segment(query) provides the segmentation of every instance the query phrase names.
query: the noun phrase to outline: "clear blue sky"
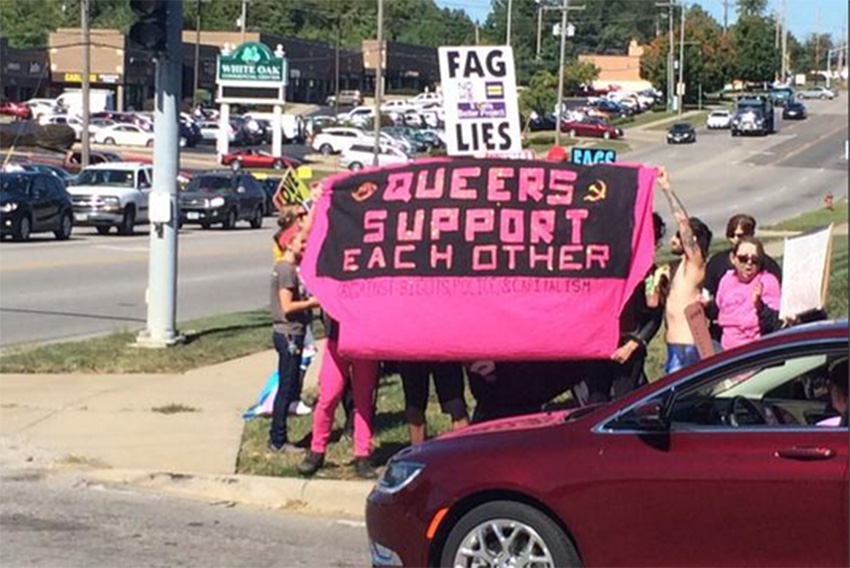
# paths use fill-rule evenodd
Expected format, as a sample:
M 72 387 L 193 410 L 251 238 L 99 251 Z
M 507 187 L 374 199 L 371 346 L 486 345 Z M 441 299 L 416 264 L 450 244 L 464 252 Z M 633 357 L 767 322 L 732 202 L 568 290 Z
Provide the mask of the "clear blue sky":
M 842 28 L 847 26 L 848 14 L 848 5 L 847 0 L 785 0 L 789 29 L 797 38 L 802 38 L 815 31 L 819 12 L 821 33 L 831 33 L 835 39 L 841 38 Z M 435 0 L 439 6 L 465 10 L 473 20 L 478 20 L 482 22 L 486 19 L 491 4 L 490 0 Z M 723 15 L 723 0 L 689 0 L 688 3 L 699 3 L 721 23 Z M 780 9 L 782 0 L 769 0 L 768 10 L 772 11 Z M 729 9 L 731 24 L 735 19 L 735 8 L 733 4 Z M 606 0 L 575 0 L 576 5 L 582 2 L 597 2 Z M 735 0 L 730 0 L 731 5 Z

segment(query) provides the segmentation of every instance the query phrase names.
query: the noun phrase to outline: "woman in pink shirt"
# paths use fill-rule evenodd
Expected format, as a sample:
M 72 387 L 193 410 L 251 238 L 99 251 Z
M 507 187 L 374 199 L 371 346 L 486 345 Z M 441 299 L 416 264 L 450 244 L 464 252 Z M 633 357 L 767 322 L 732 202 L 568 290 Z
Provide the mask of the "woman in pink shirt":
M 732 251 L 732 263 L 734 268 L 726 272 L 720 280 L 715 300 L 718 311 L 717 321 L 722 331 L 721 344 L 725 350 L 747 343 L 779 328 L 780 285 L 777 278 L 765 270 L 763 262 L 765 255 L 762 243 L 753 237 L 742 237 L 735 245 Z

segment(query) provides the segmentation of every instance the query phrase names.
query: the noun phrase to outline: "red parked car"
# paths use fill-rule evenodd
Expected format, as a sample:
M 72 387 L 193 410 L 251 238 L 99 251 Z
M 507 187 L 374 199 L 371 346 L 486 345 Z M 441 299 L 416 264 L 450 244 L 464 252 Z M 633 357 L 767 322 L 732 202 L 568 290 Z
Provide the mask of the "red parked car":
M 14 116 L 20 120 L 26 120 L 31 119 L 32 113 L 30 108 L 23 104 L 10 101 L 2 101 L 0 104 L 0 114 Z
M 297 160 L 288 157 L 274 156 L 268 153 L 250 149 L 238 150 L 225 154 L 221 158 L 221 165 L 230 166 L 233 170 L 237 170 L 243 167 L 248 168 L 265 168 L 282 169 L 286 167 L 296 167 L 301 164 Z
M 847 377 L 848 324 L 847 320 L 800 326 L 710 358 L 639 389 L 614 403 L 507 419 L 471 426 L 403 451 L 392 458 L 368 499 L 366 516 L 374 566 L 525 566 L 544 567 L 585 566 L 621 567 L 710 566 L 848 566 L 848 431 L 845 414 L 830 427 L 822 423 L 833 414 L 828 375 Z
M 606 139 L 612 138 L 615 139 L 623 136 L 623 131 L 600 119 L 590 117 L 586 120 L 580 121 L 563 121 L 561 124 L 561 131 L 568 134 L 572 137 L 580 136 L 599 137 Z

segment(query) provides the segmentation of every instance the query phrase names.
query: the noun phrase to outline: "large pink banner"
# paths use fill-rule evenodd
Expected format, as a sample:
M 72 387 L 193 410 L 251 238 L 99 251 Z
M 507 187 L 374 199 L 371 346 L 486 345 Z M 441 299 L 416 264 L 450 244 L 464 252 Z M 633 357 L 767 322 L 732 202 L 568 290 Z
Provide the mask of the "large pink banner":
M 607 358 L 617 348 L 619 311 L 651 265 L 654 252 L 651 206 L 655 169 L 630 164 L 586 166 L 538 161 L 486 159 L 435 159 L 344 174 L 325 180 L 301 271 L 308 288 L 340 326 L 340 350 L 349 355 L 369 358 L 403 360 L 541 360 Z

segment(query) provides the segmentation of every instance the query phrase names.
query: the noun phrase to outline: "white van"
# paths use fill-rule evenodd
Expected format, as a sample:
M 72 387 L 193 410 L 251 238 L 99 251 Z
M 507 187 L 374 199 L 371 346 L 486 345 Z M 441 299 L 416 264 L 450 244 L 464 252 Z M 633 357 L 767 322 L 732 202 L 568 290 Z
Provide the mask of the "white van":
M 89 89 L 89 110 L 91 113 L 115 110 L 115 92 L 105 89 Z M 82 115 L 83 109 L 81 89 L 67 89 L 56 100 L 56 105 L 67 110 L 68 115 Z

